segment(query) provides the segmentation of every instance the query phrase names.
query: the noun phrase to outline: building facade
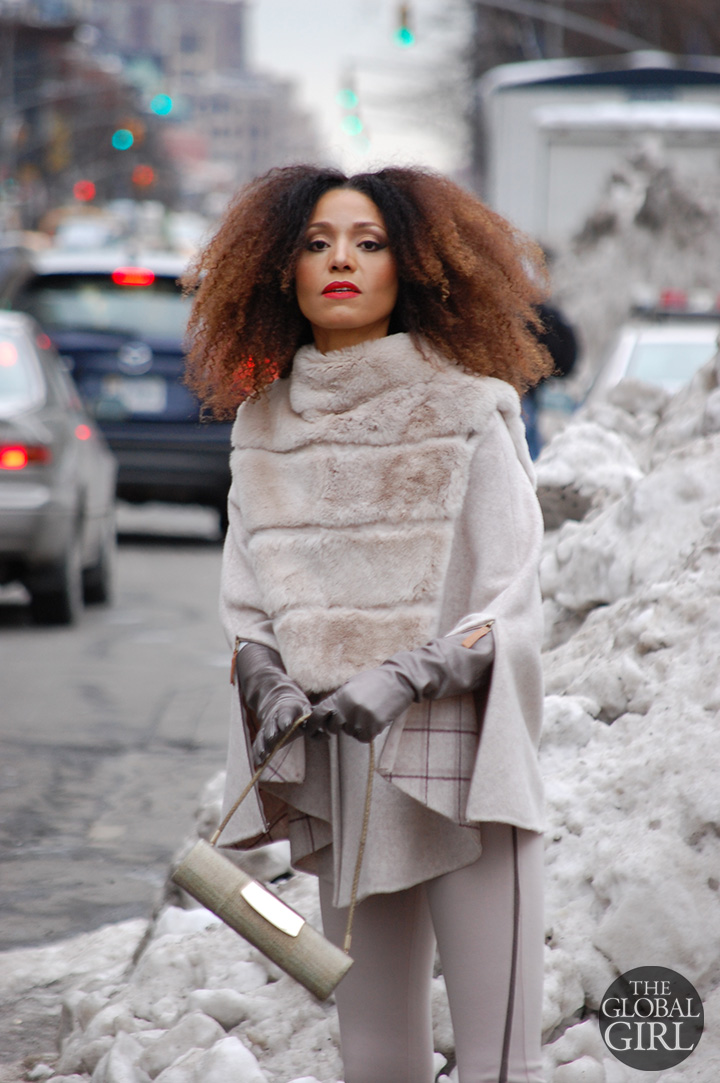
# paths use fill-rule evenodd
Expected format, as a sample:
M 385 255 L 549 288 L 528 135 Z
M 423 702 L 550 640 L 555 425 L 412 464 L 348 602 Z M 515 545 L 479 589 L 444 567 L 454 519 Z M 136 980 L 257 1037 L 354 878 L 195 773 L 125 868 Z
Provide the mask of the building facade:
M 321 154 L 312 118 L 297 105 L 293 84 L 252 70 L 247 54 L 247 5 L 245 0 L 85 0 L 88 19 L 99 32 L 98 49 L 119 54 L 131 68 L 143 60 L 155 73 L 154 79 L 144 74 L 148 96 L 155 90 L 168 94 L 174 101 L 168 145 L 172 154 L 175 148 L 195 148 L 196 158 L 185 156 L 183 167 L 189 192 L 195 193 L 205 185 L 235 187 L 275 166 L 298 160 L 317 160 Z
M 154 59 L 168 80 L 200 78 L 208 72 L 241 73 L 246 69 L 246 5 L 244 0 L 86 0 L 86 19 L 102 33 L 102 46 L 118 52 L 127 57 L 145 56 Z

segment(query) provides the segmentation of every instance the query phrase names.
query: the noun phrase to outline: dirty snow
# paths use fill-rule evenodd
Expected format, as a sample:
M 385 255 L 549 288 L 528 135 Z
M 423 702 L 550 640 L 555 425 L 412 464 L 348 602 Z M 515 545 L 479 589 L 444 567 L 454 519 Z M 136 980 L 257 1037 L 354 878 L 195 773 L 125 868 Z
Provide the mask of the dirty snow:
M 612 401 L 568 427 L 538 466 L 540 495 L 556 518 L 562 490 L 584 518 L 567 521 L 548 534 L 540 573 L 547 613 L 546 706 L 542 756 L 548 787 L 546 1029 L 563 1028 L 580 1011 L 596 1011 L 603 993 L 616 975 L 639 965 L 661 965 L 679 971 L 693 983 L 704 1000 L 708 1027 L 696 1052 L 675 1070 L 659 1074 L 665 1083 L 682 1080 L 710 1083 L 720 1077 L 720 1032 L 713 1011 L 720 1003 L 720 794 L 715 777 L 720 754 L 720 427 L 716 413 L 720 363 L 717 358 L 675 399 L 649 394 L 640 384 L 619 386 Z M 615 1061 L 598 1060 L 597 1029 L 588 1022 L 569 1028 L 547 1055 L 562 1051 L 577 1029 L 589 1037 L 571 1053 L 603 1062 L 608 1083 L 638 1076 Z M 601 436 L 596 460 L 586 453 L 592 434 L 607 425 L 624 444 L 624 455 L 604 465 Z M 574 480 L 560 465 L 574 464 Z

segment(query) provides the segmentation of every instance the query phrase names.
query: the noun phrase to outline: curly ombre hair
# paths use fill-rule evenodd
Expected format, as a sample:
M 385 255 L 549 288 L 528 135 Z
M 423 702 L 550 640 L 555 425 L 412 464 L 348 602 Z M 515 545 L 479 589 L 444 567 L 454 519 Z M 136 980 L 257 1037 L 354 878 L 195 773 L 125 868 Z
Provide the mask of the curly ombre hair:
M 442 175 L 417 168 L 389 168 L 348 177 L 336 169 L 299 165 L 272 170 L 240 190 L 218 230 L 185 275 L 184 286 L 195 297 L 188 327 L 186 382 L 215 417 L 231 417 L 241 402 L 260 393 L 277 378 L 289 374 L 296 349 L 313 340 L 310 326 L 297 304 L 294 279 L 298 258 L 304 247 L 307 225 L 317 201 L 330 189 L 347 188 L 363 193 L 376 205 L 385 220 L 389 247 L 396 261 L 399 290 L 388 333 L 407 332 L 421 351 L 425 343 L 470 373 L 501 378 L 522 392 L 552 372 L 552 361 L 535 336 L 541 327 L 534 305 L 546 294 L 546 274 L 541 249 L 504 219 Z

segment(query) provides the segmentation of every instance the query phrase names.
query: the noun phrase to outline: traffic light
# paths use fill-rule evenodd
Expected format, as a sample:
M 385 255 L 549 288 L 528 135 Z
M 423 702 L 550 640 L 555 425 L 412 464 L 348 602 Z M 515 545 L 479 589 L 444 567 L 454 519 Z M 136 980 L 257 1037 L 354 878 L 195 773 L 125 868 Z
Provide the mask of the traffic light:
M 348 87 L 344 87 L 336 94 L 336 100 L 343 110 L 352 110 L 356 109 L 359 103 L 359 99 L 354 89 Z
M 90 180 L 84 179 L 76 182 L 73 186 L 73 192 L 74 198 L 81 202 L 90 202 L 95 198 L 96 192 L 96 185 Z
M 353 76 L 349 75 L 343 80 L 343 85 L 336 95 L 336 100 L 343 113 L 340 124 L 341 128 L 348 136 L 359 136 L 364 130 L 364 124 L 360 112 L 360 101 L 356 90 Z
M 150 165 L 144 164 L 138 164 L 133 169 L 131 177 L 134 184 L 139 187 L 149 187 L 153 185 L 155 181 L 155 171 Z
M 126 150 L 133 146 L 134 140 L 133 133 L 127 128 L 118 128 L 112 133 L 111 142 L 113 147 L 118 150 Z
M 415 35 L 411 25 L 412 21 L 410 7 L 410 3 L 401 3 L 398 5 L 397 26 L 394 35 L 395 44 L 399 47 L 404 48 L 412 47 L 415 43 Z
M 150 108 L 152 112 L 159 116 L 167 116 L 172 111 L 173 105 L 173 100 L 168 94 L 160 93 L 153 97 L 150 103 Z

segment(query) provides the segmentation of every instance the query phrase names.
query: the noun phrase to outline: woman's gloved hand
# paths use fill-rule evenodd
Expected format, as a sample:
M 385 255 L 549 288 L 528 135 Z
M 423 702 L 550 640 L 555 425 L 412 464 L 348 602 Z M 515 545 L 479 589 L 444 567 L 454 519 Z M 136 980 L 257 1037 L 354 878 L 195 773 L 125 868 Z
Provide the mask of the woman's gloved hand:
M 235 666 L 241 694 L 248 707 L 254 714 L 260 728 L 253 743 L 253 755 L 256 765 L 262 763 L 292 725 L 295 720 L 310 711 L 311 705 L 301 688 L 287 674 L 280 655 L 274 650 L 259 643 L 247 642 L 237 653 Z
M 316 705 L 304 727 L 304 731 L 314 736 L 341 730 L 363 742 L 370 742 L 413 703 L 425 699 L 434 700 L 471 691 L 478 688 L 490 670 L 494 654 L 493 638 L 488 628 L 477 640 L 466 646 L 473 636 L 460 635 L 438 638 L 415 650 L 399 652 L 376 668 L 355 675 L 336 691 Z

